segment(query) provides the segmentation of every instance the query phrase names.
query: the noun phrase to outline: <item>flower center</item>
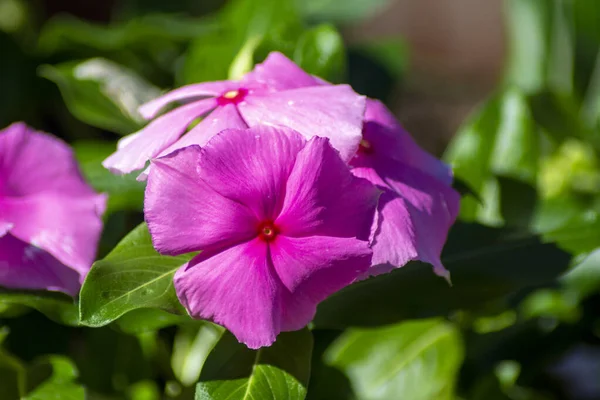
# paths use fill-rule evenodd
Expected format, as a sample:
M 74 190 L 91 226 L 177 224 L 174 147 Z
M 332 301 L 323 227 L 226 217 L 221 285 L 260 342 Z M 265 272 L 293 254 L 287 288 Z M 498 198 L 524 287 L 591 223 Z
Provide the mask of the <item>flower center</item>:
M 219 105 L 234 104 L 234 105 L 242 102 L 248 93 L 248 89 L 241 88 L 240 89 L 227 91 L 217 98 L 217 102 Z
M 363 152 L 364 153 L 372 153 L 373 151 L 373 147 L 371 143 L 367 140 L 363 138 L 360 142 L 359 147 L 359 151 Z
M 271 221 L 265 221 L 258 225 L 258 237 L 264 241 L 269 242 L 275 239 L 279 232 L 278 227 Z

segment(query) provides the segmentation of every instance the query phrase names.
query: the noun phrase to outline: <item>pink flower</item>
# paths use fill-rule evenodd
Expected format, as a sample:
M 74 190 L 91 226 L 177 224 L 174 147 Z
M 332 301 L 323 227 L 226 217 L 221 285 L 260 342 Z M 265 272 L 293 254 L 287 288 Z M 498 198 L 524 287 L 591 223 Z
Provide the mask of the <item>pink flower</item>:
M 354 155 L 360 141 L 362 121 L 366 99 L 356 94 L 348 85 L 341 85 L 321 87 L 288 87 L 277 80 L 256 81 L 252 72 L 239 81 L 223 81 L 192 84 L 172 91 L 140 107 L 141 114 L 147 119 L 152 119 L 167 105 L 174 102 L 184 102 L 185 104 L 155 119 L 143 129 L 120 140 L 117 151 L 102 163 L 105 167 L 116 173 L 127 173 L 143 168 L 147 160 L 168 154 L 173 151 L 193 144 L 204 145 L 217 133 L 228 128 L 241 129 L 258 125 L 284 126 L 294 129 L 309 139 L 316 131 L 321 136 L 330 138 L 332 143 L 346 161 Z M 279 78 L 291 81 L 307 76 L 311 78 L 288 59 L 287 68 L 277 72 Z M 200 116 L 203 120 L 185 133 Z
M 81 176 L 72 152 L 67 144 L 50 135 L 32 130 L 23 123 L 15 123 L 0 132 L 0 285 L 9 288 L 54 290 L 76 295 L 85 276 L 91 267 L 102 228 L 101 214 L 104 210 L 106 200 L 104 195 L 97 195 Z
M 418 260 L 431 264 L 434 268 L 435 273 L 449 279 L 449 274 L 442 265 L 440 257 L 449 229 L 456 219 L 459 209 L 460 195 L 450 186 L 453 178 L 451 170 L 446 165 L 421 149 L 398 123 L 388 109 L 380 101 L 368 100 L 361 145 L 357 154 L 350 164 L 355 175 L 367 179 L 383 191 L 378 206 L 378 215 L 374 224 L 375 233 L 372 245 L 373 251 L 373 267 L 368 271 L 368 275 L 375 275 L 387 272 L 412 260 Z
M 279 332 L 302 329 L 313 317 L 318 303 L 334 292 L 348 285 L 369 268 L 371 257 L 368 238 L 379 191 L 367 181 L 353 176 L 347 166 L 325 138 L 314 137 L 308 141 L 291 129 L 260 126 L 244 130 L 238 129 L 227 130 L 217 135 L 203 147 L 190 146 L 153 161 L 146 192 L 145 214 L 155 247 L 160 253 L 173 255 L 204 250 L 177 272 L 174 281 L 179 299 L 193 317 L 212 320 L 227 327 L 242 342 L 253 348 L 271 345 Z
M 361 145 L 357 154 L 350 162 L 355 175 L 368 179 L 383 191 L 378 207 L 378 216 L 374 222 L 373 266 L 367 274 L 376 275 L 404 265 L 410 260 L 418 260 L 432 264 L 436 273 L 449 278 L 439 258 L 449 229 L 457 217 L 460 199 L 458 193 L 451 188 L 453 177 L 451 169 L 442 162 L 420 148 L 385 106 L 379 101 L 367 99 Z M 251 73 L 253 81 L 275 87 L 279 90 L 294 89 L 307 86 L 328 85 L 325 81 L 307 74 L 280 53 L 271 53 L 268 58 Z

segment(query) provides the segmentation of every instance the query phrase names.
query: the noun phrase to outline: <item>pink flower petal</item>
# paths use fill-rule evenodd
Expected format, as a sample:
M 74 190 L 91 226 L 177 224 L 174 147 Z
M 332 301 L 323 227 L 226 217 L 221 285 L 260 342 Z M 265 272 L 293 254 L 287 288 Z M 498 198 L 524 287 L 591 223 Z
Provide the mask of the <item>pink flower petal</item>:
M 251 211 L 241 204 L 219 194 L 198 176 L 197 167 L 200 163 L 202 151 L 199 146 L 190 146 L 153 161 L 146 190 L 144 211 L 146 220 L 153 239 L 154 246 L 160 252 L 166 254 L 178 254 L 236 244 L 256 236 L 257 222 Z
M 185 131 L 193 121 L 216 107 L 216 99 L 204 99 L 178 108 L 158 118 L 139 131 L 120 140 L 117 151 L 102 162 L 103 166 L 112 172 L 125 174 L 143 168 L 146 162 L 174 143 Z
M 9 234 L 0 238 L 0 286 L 18 289 L 41 290 L 60 291 L 76 297 L 78 293 L 83 275 L 61 263 L 44 250 L 26 243 Z
M 217 135 L 203 147 L 204 151 L 199 163 L 202 179 L 219 194 L 249 207 L 255 213 L 257 220 L 274 219 L 281 208 L 285 193 L 285 183 L 292 169 L 296 156 L 305 143 L 304 139 L 296 132 L 286 128 L 275 128 L 264 126 L 259 126 L 244 130 L 227 130 Z
M 328 139 L 314 136 L 298 154 L 296 162 L 287 182 L 285 200 L 281 213 L 276 222 L 282 231 L 289 236 L 323 235 L 327 236 L 358 237 L 367 240 L 380 191 L 367 181 L 353 176 L 348 167 L 340 158 L 338 152 L 331 147 Z
M 295 89 L 272 93 L 255 93 L 249 96 L 242 102 L 238 106 L 240 113 L 249 126 L 254 126 L 262 124 L 288 127 L 297 131 L 307 138 L 318 136 L 330 138 L 332 146 L 339 151 L 344 161 L 349 161 L 355 154 L 362 137 L 362 121 L 365 105 L 365 97 L 357 95 L 348 85 L 337 85 L 335 86 L 321 86 Z
M 208 115 L 197 125 L 188 132 L 178 141 L 165 150 L 161 155 L 166 155 L 177 149 L 193 145 L 198 145 L 203 146 L 214 136 L 218 133 L 226 129 L 248 129 L 247 125 L 241 117 L 235 105 L 231 104 L 217 107 L 213 112 Z
M 308 74 L 293 62 L 280 52 L 271 52 L 263 62 L 255 66 L 254 69 L 243 78 L 242 82 L 258 82 L 273 90 L 278 91 L 297 88 L 315 86 L 321 84 L 316 78 Z
M 49 192 L 42 192 L 37 194 L 25 197 L 0 199 L 1 219 L 13 224 L 10 234 L 23 241 L 45 250 L 61 262 L 75 269 L 81 273 L 87 272 L 95 258 L 96 248 L 102 227 L 102 222 L 97 211 L 97 195 L 75 197 L 71 197 Z
M 296 238 L 280 235 L 270 244 L 270 252 L 273 264 L 279 278 L 287 290 L 284 294 L 282 306 L 283 310 L 282 331 L 297 330 L 307 325 L 314 316 L 317 304 L 335 292 L 350 284 L 365 272 L 369 268 L 372 254 L 367 242 L 358 240 L 354 238 L 344 238 L 317 236 L 311 237 Z
M 451 168 L 421 148 L 410 135 L 397 121 L 393 114 L 380 101 L 368 99 L 365 114 L 365 122 L 363 130 L 364 139 L 368 141 L 371 147 L 369 151 L 371 157 L 384 157 L 392 159 L 422 171 L 439 179 L 446 184 L 452 184 L 453 176 Z
M 55 137 L 41 132 L 33 131 L 23 123 L 15 123 L 0 132 L 0 196 L 24 196 L 44 191 L 56 191 L 72 196 L 88 196 L 96 194 L 92 188 L 86 183 L 81 175 L 72 151 L 67 144 Z
M 400 267 L 412 260 L 418 260 L 432 264 L 436 273 L 441 276 L 449 276 L 441 263 L 440 257 L 449 229 L 457 217 L 460 198 L 459 194 L 450 187 L 432 176 L 415 169 L 390 160 L 378 159 L 373 168 L 365 167 L 356 168 L 352 171 L 358 176 L 364 177 L 380 187 L 384 192 L 380 199 L 378 208 L 379 216 L 377 231 L 372 245 L 373 251 L 373 268 L 368 271 L 370 275 L 388 272 L 393 268 Z
M 211 320 L 224 326 L 234 334 L 239 341 L 254 349 L 272 344 L 280 331 L 281 303 L 281 285 L 273 272 L 273 267 L 268 259 L 266 243 L 258 239 L 229 248 L 219 253 L 203 252 L 192 260 L 189 264 L 179 269 L 175 275 L 174 282 L 179 299 L 192 317 Z
M 198 145 L 203 146 L 216 134 L 226 129 L 246 129 L 247 126 L 239 114 L 236 107 L 230 103 L 226 105 L 217 107 L 212 113 L 208 115 L 199 123 L 176 142 L 160 153 L 159 157 L 167 155 L 178 149 L 193 145 Z M 150 167 L 147 167 L 136 179 L 139 181 L 146 181 Z
M 204 97 L 216 97 L 228 91 L 239 88 L 239 84 L 235 82 L 225 81 L 218 81 L 214 82 L 208 82 L 188 85 L 171 91 L 155 99 L 140 106 L 138 110 L 145 119 L 151 119 L 155 117 L 159 111 L 169 104 L 174 102 L 183 100 L 190 101 L 194 101 L 199 100 Z

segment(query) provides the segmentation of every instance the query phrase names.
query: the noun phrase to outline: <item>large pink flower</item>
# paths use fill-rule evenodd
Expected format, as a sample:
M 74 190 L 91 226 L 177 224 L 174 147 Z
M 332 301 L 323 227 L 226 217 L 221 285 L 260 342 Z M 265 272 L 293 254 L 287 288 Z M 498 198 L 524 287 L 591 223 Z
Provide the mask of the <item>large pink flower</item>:
M 278 80 L 256 80 L 253 71 L 239 81 L 219 81 L 188 85 L 172 91 L 140 107 L 141 114 L 147 119 L 153 119 L 166 106 L 174 102 L 184 102 L 185 104 L 155 119 L 143 129 L 120 140 L 117 151 L 103 162 L 104 166 L 114 172 L 127 173 L 143 168 L 147 160 L 168 154 L 176 149 L 195 144 L 204 145 L 212 136 L 227 128 L 244 128 L 259 125 L 283 126 L 292 128 L 309 139 L 316 131 L 321 136 L 330 138 L 333 145 L 347 162 L 354 154 L 360 141 L 362 121 L 365 105 L 365 98 L 356 94 L 348 85 L 313 87 L 289 87 Z M 286 58 L 288 67 L 277 72 L 280 79 L 302 83 L 302 77 L 312 78 Z M 185 133 L 200 116 L 203 120 Z M 277 52 L 279 57 L 285 57 Z
M 349 162 L 355 174 L 369 180 L 383 191 L 378 207 L 378 216 L 374 222 L 373 266 L 367 274 L 372 275 L 387 272 L 412 260 L 418 260 L 432 264 L 437 274 L 449 277 L 440 260 L 440 255 L 450 227 L 457 217 L 460 197 L 451 187 L 453 176 L 449 167 L 419 147 L 407 131 L 403 129 L 388 109 L 379 101 L 367 99 L 362 133 L 363 137 L 357 155 Z M 252 80 L 282 90 L 318 85 L 329 85 L 325 81 L 307 74 L 280 53 L 271 53 L 268 58 L 251 73 Z
M 83 279 L 92 265 L 102 227 L 101 215 L 105 206 L 105 196 L 96 194 L 80 175 L 75 159 L 68 145 L 56 138 L 44 133 L 32 130 L 22 123 L 16 123 L 0 132 L 0 285 L 9 288 L 54 290 L 76 295 Z
M 179 299 L 193 317 L 212 320 L 227 327 L 242 342 L 253 348 L 271 345 L 279 332 L 301 329 L 313 318 L 318 303 L 334 292 L 351 283 L 369 268 L 371 259 L 368 238 L 379 191 L 366 180 L 354 177 L 326 138 L 314 137 L 308 141 L 291 129 L 262 126 L 245 130 L 237 129 L 223 131 L 202 147 L 190 146 L 153 161 L 146 192 L 145 215 L 156 249 L 161 253 L 173 255 L 204 250 L 177 272 L 174 281 Z

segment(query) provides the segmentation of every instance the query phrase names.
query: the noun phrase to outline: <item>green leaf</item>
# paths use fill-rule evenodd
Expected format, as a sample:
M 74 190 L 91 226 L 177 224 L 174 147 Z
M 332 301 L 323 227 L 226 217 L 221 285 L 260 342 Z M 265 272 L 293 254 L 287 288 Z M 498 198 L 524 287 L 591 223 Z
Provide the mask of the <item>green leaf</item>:
M 59 323 L 70 326 L 77 326 L 79 323 L 79 317 L 76 303 L 72 298 L 62 293 L 41 291 L 11 291 L 2 289 L 0 292 L 0 309 L 16 305 L 19 305 L 34 309 L 42 313 L 52 320 Z
M 183 323 L 190 322 L 191 318 L 187 315 L 179 315 L 164 311 L 160 309 L 148 308 L 140 308 L 128 312 L 120 317 L 116 322 L 117 325 L 120 331 L 128 334 L 135 335 L 146 333 L 153 332 L 166 327 Z
M 388 274 L 377 276 L 354 284 L 336 293 L 319 305 L 314 322 L 316 326 L 326 328 L 345 328 L 349 326 L 375 326 L 393 323 L 406 319 L 437 315 L 446 315 L 451 311 L 461 309 L 473 309 L 481 306 L 486 302 L 519 290 L 551 282 L 569 267 L 570 255 L 558 249 L 555 245 L 542 243 L 536 235 L 515 235 L 511 230 L 485 227 L 480 225 L 458 223 L 452 228 L 442 261 L 451 274 L 453 284 L 452 288 L 442 279 L 433 274 L 430 266 L 419 263 L 411 263 Z
M 380 63 L 391 76 L 395 79 L 401 78 L 407 70 L 409 65 L 409 51 L 407 43 L 403 40 L 399 38 L 394 38 L 386 39 L 378 38 L 377 40 L 358 43 L 352 46 L 351 49 L 366 55 Z
M 488 224 L 501 225 L 507 216 L 502 214 L 501 200 L 502 186 L 497 177 L 503 177 L 529 184 L 535 187 L 540 157 L 541 136 L 530 112 L 526 97 L 517 89 L 509 89 L 488 101 L 459 131 L 446 152 L 445 158 L 453 167 L 456 176 L 476 191 L 482 200 L 480 204 L 475 198 L 466 197 L 462 199 L 460 215 L 462 219 L 469 221 L 477 220 Z
M 201 374 L 199 383 L 196 388 L 196 400 L 218 400 L 277 399 L 300 400 L 305 398 L 310 371 L 311 355 L 313 343 L 312 334 L 306 329 L 299 331 L 282 333 L 271 347 L 252 350 L 241 344 L 230 333 L 226 333 L 207 359 Z
M 175 293 L 172 282 L 174 273 L 194 255 L 185 255 L 176 257 L 162 256 L 154 250 L 146 224 L 141 224 L 130 233 L 103 259 L 95 263 L 87 276 L 80 293 L 80 316 L 82 324 L 93 327 L 106 325 L 130 310 L 142 308 L 160 308 L 171 312 L 184 313 Z
M 78 376 L 78 370 L 71 360 L 62 356 L 49 356 L 36 361 L 28 372 L 28 385 L 35 388 L 22 399 L 27 400 L 52 400 L 56 399 L 73 400 L 81 400 L 85 399 L 85 389 L 80 385 L 74 382 Z M 44 378 L 49 375 L 47 379 Z
M 323 24 L 304 32 L 300 37 L 293 56 L 294 61 L 307 72 L 332 82 L 338 82 L 342 80 L 345 67 L 345 51 L 342 37 L 336 29 L 331 25 Z
M 171 361 L 171 365 L 175 376 L 184 386 L 190 386 L 197 382 L 206 359 L 223 334 L 224 328 L 206 321 L 195 321 L 195 322 L 182 325 L 179 327 L 173 343 L 173 349 Z
M 294 49 L 297 38 L 302 32 L 302 24 L 292 0 L 235 0 L 227 3 L 217 16 L 218 26 L 217 31 L 199 37 L 193 41 L 187 53 L 180 81 L 184 83 L 189 83 L 225 79 L 229 77 L 230 67 L 237 55 L 242 51 L 242 60 L 252 60 L 263 59 L 271 50 L 279 50 L 289 55 Z M 237 61 L 245 66 L 236 65 L 235 75 L 242 73 L 253 65 L 246 62 Z M 253 46 L 246 46 L 249 42 Z
M 366 19 L 383 10 L 390 2 L 389 0 L 347 0 L 342 2 L 334 0 L 296 0 L 299 8 L 307 19 L 312 20 L 341 22 L 346 23 L 362 19 Z
M 73 144 L 75 155 L 78 161 L 85 179 L 93 186 L 96 191 L 108 194 L 107 214 L 119 210 L 128 210 L 141 211 L 143 206 L 143 200 L 145 183 L 136 181 L 136 174 L 122 175 L 117 175 L 112 173 L 102 166 L 101 162 L 116 150 L 116 146 L 114 143 L 99 141 L 80 141 Z
M 159 90 L 132 71 L 122 66 L 102 58 L 95 58 L 80 62 L 69 62 L 54 66 L 44 65 L 39 68 L 39 74 L 57 84 L 69 111 L 78 119 L 90 125 L 122 134 L 132 133 L 142 127 L 143 119 L 136 109 L 142 104 L 156 97 L 160 94 Z
M 325 353 L 326 362 L 344 371 L 348 375 L 358 399 L 381 400 L 396 398 L 416 400 L 451 400 L 455 398 L 454 391 L 456 380 L 464 355 L 460 334 L 452 324 L 439 319 L 411 321 L 388 327 L 377 329 L 352 329 L 342 334 Z
M 108 26 L 104 25 L 98 25 L 70 16 L 61 15 L 53 18 L 44 26 L 39 37 L 38 47 L 42 52 L 49 54 L 68 49 L 86 48 L 98 51 L 111 51 L 152 46 L 156 48 L 165 47 L 172 42 L 185 42 L 213 30 L 215 26 L 214 22 L 204 19 L 192 18 L 182 15 L 150 14 L 131 19 L 124 23 L 115 23 Z

